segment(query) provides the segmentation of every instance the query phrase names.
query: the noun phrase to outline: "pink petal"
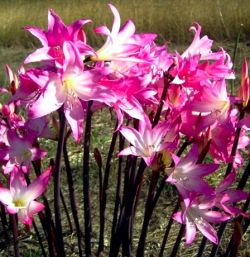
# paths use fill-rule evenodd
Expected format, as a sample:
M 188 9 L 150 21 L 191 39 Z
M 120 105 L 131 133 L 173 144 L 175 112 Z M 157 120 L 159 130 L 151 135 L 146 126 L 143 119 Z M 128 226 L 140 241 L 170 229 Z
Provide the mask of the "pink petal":
M 124 156 L 131 155 L 138 156 L 138 154 L 136 148 L 134 146 L 130 146 L 130 147 L 123 149 L 118 155 L 118 156 L 122 156 L 126 155 Z
M 45 190 L 48 184 L 50 177 L 52 169 L 53 168 L 49 168 L 45 171 L 29 185 L 25 193 L 25 196 L 24 196 L 27 202 L 31 202 L 32 201 L 41 195 Z
M 25 29 L 26 30 L 28 31 L 41 41 L 41 42 L 43 46 L 47 46 L 48 42 L 47 43 L 47 38 L 45 33 L 44 30 L 31 26 L 26 26 Z
M 218 186 L 216 189 L 216 192 L 221 192 L 228 188 L 235 180 L 236 176 L 236 174 L 234 171 L 232 172 L 228 175 L 227 176 Z
M 54 111 L 59 109 L 62 106 L 66 99 L 67 95 L 64 89 L 59 80 L 54 80 L 49 83 L 45 90 L 40 96 L 29 108 L 29 113 L 28 113 L 30 118 L 38 118 L 46 115 Z
M 196 235 L 196 228 L 193 222 L 192 222 L 187 219 L 186 226 L 186 235 L 185 233 L 186 243 L 185 241 L 186 245 L 187 245 L 191 244 L 194 240 Z
M 183 219 L 183 214 L 180 210 L 179 212 L 174 213 L 172 217 L 173 219 L 179 223 L 184 224 L 185 222 Z
M 215 230 L 209 223 L 204 220 L 201 222 L 197 222 L 195 223 L 197 227 L 205 237 L 206 237 L 212 242 L 215 244 L 218 244 L 218 239 L 217 234 Z
M 18 208 L 14 207 L 14 205 L 10 205 L 6 207 L 6 208 L 8 212 L 8 213 L 13 214 L 19 213 L 18 212 Z
M 111 33 L 109 29 L 105 26 L 101 26 L 96 28 L 95 27 L 94 32 L 99 34 L 103 34 L 107 36 L 111 37 Z
M 120 19 L 121 21 L 120 16 L 118 11 L 112 4 L 108 4 L 108 5 L 112 12 L 114 16 L 114 18 L 111 34 L 113 35 L 117 35 L 120 29 Z
M 74 102 L 69 102 L 69 97 L 68 100 L 65 104 L 64 109 L 66 118 L 68 122 L 69 123 L 73 133 L 73 135 L 76 141 L 79 142 L 81 139 L 83 131 L 83 126 L 84 112 L 83 107 L 81 103 L 78 99 L 74 99 Z
M 34 52 L 27 56 L 25 60 L 24 59 L 24 64 L 27 64 L 33 62 L 38 62 L 48 60 L 53 60 L 54 58 L 49 54 L 50 48 L 51 47 L 42 47 L 44 48 L 40 48 L 34 51 Z
M 43 210 L 44 209 L 44 205 L 42 203 L 35 201 L 31 201 L 28 207 L 28 210 L 27 211 L 29 216 L 31 217 L 35 214 Z
M 12 203 L 13 199 L 13 198 L 9 189 L 4 188 L 0 187 L 0 202 L 1 202 L 6 205 L 8 205 Z
M 137 148 L 142 149 L 144 148 L 144 142 L 141 136 L 138 131 L 133 128 L 124 126 L 123 125 L 120 129 L 120 133 L 134 146 Z
M 125 40 L 130 38 L 135 32 L 135 27 L 134 23 L 130 20 L 128 20 L 123 26 L 120 31 L 118 37 L 119 42 L 124 42 Z
M 75 69 L 83 70 L 84 66 L 83 67 L 83 62 L 80 55 L 79 50 L 75 47 L 73 43 L 65 41 L 63 45 L 63 51 L 65 59 L 64 60 L 63 66 L 64 72 L 67 72 L 69 69 L 69 72 L 71 72 Z

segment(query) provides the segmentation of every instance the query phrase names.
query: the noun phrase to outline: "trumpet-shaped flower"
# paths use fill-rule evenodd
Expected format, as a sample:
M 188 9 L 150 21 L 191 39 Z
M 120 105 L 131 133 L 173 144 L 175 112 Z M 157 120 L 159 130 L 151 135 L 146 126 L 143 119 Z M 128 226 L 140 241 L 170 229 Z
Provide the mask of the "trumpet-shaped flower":
M 240 215 L 247 217 L 248 215 L 241 210 L 237 207 L 236 208 L 235 203 L 246 199 L 249 197 L 249 193 L 244 192 L 240 190 L 234 189 L 229 189 L 229 186 L 234 182 L 236 177 L 236 172 L 232 172 L 216 187 L 215 191 L 216 195 L 215 196 L 215 202 L 217 207 L 223 210 L 227 213 L 233 216 Z
M 178 212 L 173 215 L 173 219 L 182 224 L 186 224 L 186 232 L 185 236 L 187 245 L 192 243 L 194 241 L 196 233 L 196 228 L 207 238 L 212 242 L 216 244 L 218 243 L 218 239 L 216 231 L 210 223 L 219 223 L 230 219 L 230 216 L 222 212 L 212 210 L 214 206 L 212 202 L 207 202 L 203 203 L 202 198 L 197 196 L 193 196 L 187 199 L 181 204 L 182 208 L 182 212 Z
M 13 170 L 15 166 L 20 167 L 25 172 L 27 172 L 27 170 L 32 160 L 37 160 L 43 157 L 47 154 L 46 151 L 45 151 L 33 146 L 34 140 L 34 133 L 30 133 L 27 135 L 22 136 L 18 135 L 15 131 L 9 130 L 7 132 L 7 145 L 5 144 L 1 145 L 1 154 L 0 156 L 1 160 L 5 161 L 7 162 L 4 168 L 4 172 L 5 174 L 9 173 Z
M 221 80 L 213 83 L 210 82 L 203 86 L 200 91 L 196 94 L 192 100 L 188 106 L 187 104 L 187 108 L 195 113 L 205 115 L 213 113 L 216 114 L 215 119 L 215 121 L 219 121 L 220 122 L 224 121 L 227 117 L 229 112 L 230 106 L 230 100 L 227 94 L 227 92 L 225 80 Z
M 121 151 L 118 155 L 132 155 L 142 157 L 147 165 L 150 166 L 153 162 L 155 158 L 157 153 L 166 148 L 170 146 L 170 142 L 164 142 L 164 138 L 169 130 L 170 130 L 170 126 L 165 121 L 152 128 L 152 125 L 147 116 L 141 121 L 139 121 L 139 132 L 135 129 L 130 127 L 122 126 L 120 129 L 121 134 L 133 145 Z
M 51 168 L 49 168 L 44 172 L 29 185 L 27 185 L 26 181 L 22 172 L 18 171 L 13 173 L 10 180 L 10 189 L 0 187 L 0 202 L 6 206 L 7 210 L 10 214 L 18 214 L 18 218 L 23 224 L 30 225 L 32 224 L 32 219 L 33 215 L 39 212 L 44 208 L 43 204 L 34 200 L 38 197 L 44 192 L 48 184 L 51 172 Z
M 101 26 L 95 29 L 94 32 L 102 34 L 108 37 L 105 43 L 91 58 L 94 61 L 109 61 L 113 60 L 128 61 L 137 61 L 143 61 L 135 56 L 141 48 L 146 45 L 152 42 L 156 38 L 156 34 L 135 34 L 135 26 L 133 22 L 129 20 L 124 24 L 122 28 L 120 28 L 121 19 L 118 11 L 113 5 L 109 4 L 109 6 L 114 16 L 113 26 L 111 31 L 105 26 Z
M 192 192 L 209 195 L 214 192 L 214 189 L 206 182 L 201 178 L 215 171 L 219 166 L 218 164 L 197 164 L 198 156 L 198 146 L 195 144 L 189 152 L 184 158 L 180 158 L 174 155 L 173 154 L 173 158 L 175 163 L 175 167 L 170 169 L 169 172 L 170 174 L 166 181 L 176 186 L 181 195 L 185 198 L 189 197 L 189 194 Z
M 43 46 L 43 47 L 38 49 L 27 57 L 23 63 L 37 62 L 47 60 L 55 60 L 61 64 L 64 58 L 63 47 L 64 42 L 68 41 L 74 43 L 77 48 L 81 54 L 93 53 L 93 51 L 86 43 L 86 37 L 84 32 L 82 28 L 83 25 L 90 22 L 90 20 L 78 20 L 68 26 L 66 26 L 58 15 L 54 11 L 50 9 L 48 12 L 48 30 L 47 32 L 41 29 L 31 26 L 24 27 L 29 32 L 39 39 Z
M 65 115 L 71 127 L 76 140 L 80 139 L 82 132 L 82 123 L 84 116 L 84 110 L 81 101 L 96 100 L 105 102 L 110 95 L 109 91 L 105 88 L 97 84 L 102 76 L 102 71 L 96 70 L 84 70 L 84 66 L 78 50 L 75 45 L 69 42 L 65 42 L 63 46 L 63 50 L 65 58 L 62 71 L 57 73 L 50 71 L 45 71 L 42 75 L 38 73 L 30 73 L 29 76 L 33 81 L 39 85 L 38 96 L 34 98 L 33 102 L 30 102 L 29 109 L 29 118 L 36 118 L 44 116 L 58 109 L 62 106 L 64 106 Z

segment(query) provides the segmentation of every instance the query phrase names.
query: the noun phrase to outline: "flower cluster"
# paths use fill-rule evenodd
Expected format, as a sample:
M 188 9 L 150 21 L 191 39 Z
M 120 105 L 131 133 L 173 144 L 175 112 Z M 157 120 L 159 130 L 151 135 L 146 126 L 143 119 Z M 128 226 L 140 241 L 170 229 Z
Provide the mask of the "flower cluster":
M 96 28 L 93 32 L 104 35 L 107 39 L 103 46 L 97 50 L 87 44 L 87 38 L 82 26 L 92 21 L 80 19 L 67 26 L 53 10 L 48 11 L 48 31 L 28 25 L 27 30 L 40 40 L 42 47 L 36 50 L 27 57 L 17 76 L 8 68 L 12 92 L 9 102 L 1 105 L 0 144 L 0 160 L 3 173 L 8 177 L 10 189 L 0 187 L 0 201 L 6 206 L 8 213 L 17 213 L 20 220 L 25 224 L 31 224 L 33 214 L 42 210 L 43 205 L 35 201 L 47 187 L 52 168 L 48 169 L 27 186 L 25 176 L 29 171 L 31 163 L 44 157 L 47 153 L 39 147 L 38 138 L 45 137 L 49 138 L 53 137 L 47 126 L 53 112 L 60 111 L 66 118 L 76 141 L 80 142 L 83 132 L 83 123 L 89 101 L 93 101 L 92 112 L 107 107 L 116 113 L 118 122 L 117 130 L 131 144 L 120 152 L 119 156 L 130 155 L 141 157 L 149 168 L 165 170 L 167 182 L 175 186 L 182 200 L 181 211 L 174 214 L 173 218 L 178 222 L 186 224 L 186 243 L 190 244 L 195 238 L 196 228 L 212 242 L 218 243 L 216 232 L 211 223 L 219 223 L 239 214 L 246 215 L 234 204 L 249 197 L 247 193 L 229 188 L 235 180 L 237 170 L 244 164 L 240 150 L 244 150 L 249 143 L 246 131 L 250 126 L 250 116 L 241 120 L 241 115 L 248 103 L 249 95 L 249 83 L 247 61 L 243 64 L 242 82 L 238 96 L 231 96 L 227 90 L 228 80 L 235 78 L 230 57 L 223 48 L 216 51 L 212 50 L 213 41 L 206 36 L 201 36 L 201 26 L 196 23 L 189 29 L 194 32 L 193 41 L 184 52 L 170 52 L 166 45 L 157 45 L 154 41 L 158 35 L 150 33 L 136 33 L 134 23 L 129 19 L 122 27 L 120 16 L 116 8 L 108 4 L 114 18 L 112 29 L 102 26 Z M 216 189 L 206 181 L 206 176 L 216 172 L 221 164 L 232 164 L 232 169 Z M 191 145 L 185 157 L 178 156 L 177 152 L 184 140 Z M 27 119 L 17 113 L 21 106 L 27 110 Z M 214 160 L 209 163 L 202 163 L 205 155 Z M 123 120 L 127 121 L 126 127 Z

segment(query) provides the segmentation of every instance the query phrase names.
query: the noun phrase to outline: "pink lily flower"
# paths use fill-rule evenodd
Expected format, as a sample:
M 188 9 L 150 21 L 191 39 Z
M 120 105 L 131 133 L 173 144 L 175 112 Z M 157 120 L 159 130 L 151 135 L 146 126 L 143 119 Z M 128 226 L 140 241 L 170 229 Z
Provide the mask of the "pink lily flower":
M 232 189 L 227 188 L 234 182 L 236 178 L 236 172 L 232 172 L 216 187 L 215 192 L 216 194 L 215 198 L 216 206 L 232 216 L 243 215 L 244 217 L 248 217 L 249 216 L 237 207 L 236 208 L 235 203 L 240 201 L 245 200 L 249 197 L 249 193 L 244 192 L 240 190 Z
M 10 189 L 0 187 L 0 202 L 6 206 L 8 213 L 13 214 L 17 214 L 19 219 L 23 224 L 28 225 L 32 225 L 33 215 L 44 209 L 44 205 L 34 200 L 38 197 L 44 192 L 48 184 L 51 173 L 51 168 L 49 168 L 45 171 L 28 186 L 24 177 L 23 173 L 19 171 L 15 172 L 11 175 L 10 182 Z
M 132 155 L 142 157 L 147 165 L 150 166 L 153 162 L 158 152 L 162 151 L 164 149 L 171 147 L 171 142 L 163 142 L 166 135 L 170 130 L 170 125 L 165 122 L 160 123 L 152 129 L 152 124 L 147 116 L 145 116 L 144 120 L 139 121 L 139 130 L 126 126 L 122 126 L 120 129 L 121 134 L 133 145 L 127 148 L 126 148 L 119 153 L 119 156 L 126 155 Z M 174 141 L 173 137 L 171 141 Z
M 176 167 L 168 169 L 169 174 L 170 174 L 166 181 L 176 186 L 181 195 L 185 198 L 189 197 L 190 192 L 194 192 L 202 194 L 209 195 L 213 193 L 214 189 L 206 182 L 201 178 L 210 174 L 216 170 L 220 166 L 217 164 L 197 164 L 198 156 L 198 147 L 195 143 L 192 148 L 189 152 L 184 158 L 180 158 L 174 155 L 172 156 Z
M 216 231 L 210 223 L 218 223 L 223 222 L 230 219 L 231 217 L 222 212 L 212 210 L 214 206 L 212 202 L 207 202 L 203 203 L 201 197 L 196 197 L 192 196 L 192 198 L 188 198 L 181 204 L 182 208 L 182 211 L 175 213 L 172 218 L 178 222 L 182 224 L 186 224 L 186 232 L 185 236 L 187 245 L 191 244 L 194 240 L 196 235 L 196 228 L 207 238 L 213 243 L 218 244 L 218 239 Z
M 211 131 L 211 139 L 212 139 L 209 150 L 210 153 L 213 157 L 216 162 L 225 162 L 223 163 L 233 162 L 234 167 L 237 168 L 243 164 L 243 159 L 240 154 L 239 150 L 241 149 L 243 150 L 249 143 L 249 138 L 246 134 L 246 132 L 243 128 L 241 131 L 237 148 L 236 155 L 231 157 L 231 153 L 233 145 L 236 129 L 238 119 L 237 114 L 234 110 L 232 110 L 229 117 L 221 123 L 216 125 Z
M 120 28 L 121 19 L 118 10 L 111 4 L 109 4 L 109 8 L 110 8 L 114 16 L 113 26 L 111 31 L 105 26 L 101 26 L 95 29 L 94 32 L 102 34 L 108 37 L 105 43 L 91 58 L 94 61 L 109 61 L 113 60 L 142 62 L 143 61 L 135 56 L 141 48 L 146 45 L 152 42 L 156 38 L 156 34 L 135 34 L 135 26 L 133 22 L 129 20 L 125 23 L 121 29 Z
M 194 31 L 195 33 L 195 35 L 193 41 L 190 46 L 186 49 L 182 55 L 183 58 L 195 55 L 201 55 L 202 60 L 203 59 L 207 57 L 207 55 L 210 55 L 212 51 L 211 50 L 211 46 L 212 48 L 213 41 L 208 38 L 207 36 L 202 36 L 204 37 L 200 38 L 201 31 L 201 27 L 198 23 L 194 23 L 194 25 L 190 27 L 189 31 Z
M 55 60 L 61 64 L 64 58 L 63 45 L 66 41 L 74 43 L 74 44 L 82 55 L 93 53 L 93 49 L 86 44 L 86 37 L 84 31 L 82 30 L 82 26 L 91 21 L 89 20 L 78 20 L 68 26 L 66 26 L 58 15 L 54 11 L 50 9 L 48 12 L 48 32 L 36 27 L 30 26 L 25 27 L 29 32 L 39 39 L 43 46 L 43 47 L 38 49 L 27 57 L 24 62 L 25 63 L 36 62 L 48 60 Z
M 16 167 L 21 167 L 21 168 L 23 172 L 27 172 L 27 170 L 31 162 L 31 161 L 40 159 L 46 156 L 47 152 L 38 148 L 33 146 L 34 140 L 34 136 L 36 136 L 32 133 L 22 136 L 19 135 L 15 132 L 11 130 L 7 130 L 7 144 L 2 145 L 1 148 L 1 154 L 0 156 L 2 160 L 7 162 L 4 168 L 4 174 L 10 173 Z
M 65 42 L 63 46 L 63 50 L 65 58 L 62 71 L 60 73 L 56 73 L 49 71 L 42 72 L 42 76 L 36 73 L 28 73 L 29 77 L 40 87 L 38 96 L 29 104 L 29 118 L 36 118 L 44 116 L 58 109 L 62 106 L 64 106 L 65 115 L 72 129 L 74 137 L 78 141 L 80 140 L 82 133 L 82 123 L 85 113 L 81 101 L 96 100 L 105 102 L 110 96 L 110 92 L 104 87 L 97 84 L 103 75 L 103 71 L 96 70 L 84 70 L 84 65 L 82 61 L 78 50 L 75 45 L 69 42 Z
M 227 91 L 226 84 L 225 80 L 221 80 L 219 81 L 215 81 L 214 83 L 210 82 L 207 82 L 200 90 L 197 94 L 196 93 L 188 106 L 187 104 L 187 108 L 193 112 L 199 115 L 201 112 L 201 115 L 205 115 L 213 113 L 216 114 L 215 117 L 215 121 L 217 121 L 221 122 L 227 118 L 228 116 L 229 111 L 230 107 L 230 100 L 227 94 Z

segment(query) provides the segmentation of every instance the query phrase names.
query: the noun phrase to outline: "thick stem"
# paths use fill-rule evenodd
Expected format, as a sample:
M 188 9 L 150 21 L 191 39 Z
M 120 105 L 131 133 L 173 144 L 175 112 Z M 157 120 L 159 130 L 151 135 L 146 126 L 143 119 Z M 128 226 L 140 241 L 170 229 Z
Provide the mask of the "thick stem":
M 77 208 L 75 197 L 75 192 L 72 175 L 72 172 L 69 159 L 67 149 L 67 145 L 65 140 L 63 151 L 65 167 L 67 175 L 68 186 L 70 199 L 70 203 L 73 217 L 75 226 L 76 228 L 77 239 L 78 243 L 79 255 L 80 257 L 84 256 L 82 254 L 81 243 L 82 233 L 80 227 Z
M 92 227 L 91 216 L 90 199 L 89 178 L 89 164 L 90 148 L 91 126 L 91 118 L 92 114 L 91 111 L 91 107 L 93 103 L 93 101 L 89 101 L 88 104 L 87 108 L 86 123 L 85 127 L 84 144 L 83 148 L 84 152 L 83 159 L 83 190 L 84 206 L 84 210 L 85 232 L 85 253 L 86 257 L 90 257 L 91 255 L 91 239 Z
M 18 225 L 17 221 L 18 222 L 17 216 L 16 214 L 12 215 L 14 214 L 10 215 L 11 224 L 13 236 L 14 253 L 14 256 L 16 257 L 20 257 L 19 247 L 18 232 Z
M 98 249 L 97 256 L 103 251 L 104 245 L 104 240 L 105 220 L 105 214 L 107 198 L 107 191 L 109 178 L 111 165 L 111 162 L 115 147 L 118 131 L 117 133 L 116 128 L 118 123 L 116 123 L 109 150 L 107 158 L 106 165 L 104 173 L 103 183 L 101 199 L 100 214 L 100 228 L 99 241 L 99 245 Z
M 58 253 L 60 257 L 65 257 L 65 253 L 63 237 L 62 230 L 61 220 L 60 203 L 60 181 L 61 161 L 62 151 L 64 143 L 64 138 L 66 123 L 66 119 L 62 108 L 57 112 L 59 113 L 60 127 L 59 139 L 58 141 L 56 157 L 55 161 L 54 178 L 54 211 L 55 215 L 56 233 L 58 248 Z
M 142 257 L 144 256 L 144 252 L 146 239 L 149 223 L 152 213 L 153 212 L 152 205 L 155 193 L 155 191 L 160 174 L 160 172 L 158 171 L 152 171 L 150 184 L 147 199 L 145 209 L 143 224 L 139 241 L 137 251 L 137 257 Z
M 117 228 L 118 216 L 119 206 L 121 206 L 122 197 L 121 196 L 121 191 L 122 173 L 122 167 L 123 157 L 121 156 L 119 156 L 118 163 L 118 169 L 116 193 L 115 205 L 114 210 L 112 227 L 111 240 L 110 239 L 111 244 L 109 245 L 112 245 Z M 119 152 L 123 150 L 125 142 L 125 139 L 120 133 L 119 138 Z
M 131 245 L 130 238 L 126 238 L 123 236 L 128 235 L 128 229 L 131 229 L 130 225 L 131 225 L 130 221 L 131 217 L 132 219 L 134 202 L 137 191 L 140 184 L 143 180 L 144 171 L 146 167 L 146 163 L 142 160 L 139 166 L 137 174 L 133 188 L 129 188 L 129 192 L 128 192 L 123 204 L 122 205 L 116 232 L 114 239 L 110 248 L 110 257 L 115 257 L 118 255 L 120 247 L 122 241 L 128 240 L 129 241 L 129 245 L 127 244 L 130 249 Z
M 5 208 L 3 204 L 0 204 L 1 212 L 1 221 L 3 229 L 4 236 L 7 243 L 9 240 L 9 236 L 7 230 L 8 224 L 6 214 Z

